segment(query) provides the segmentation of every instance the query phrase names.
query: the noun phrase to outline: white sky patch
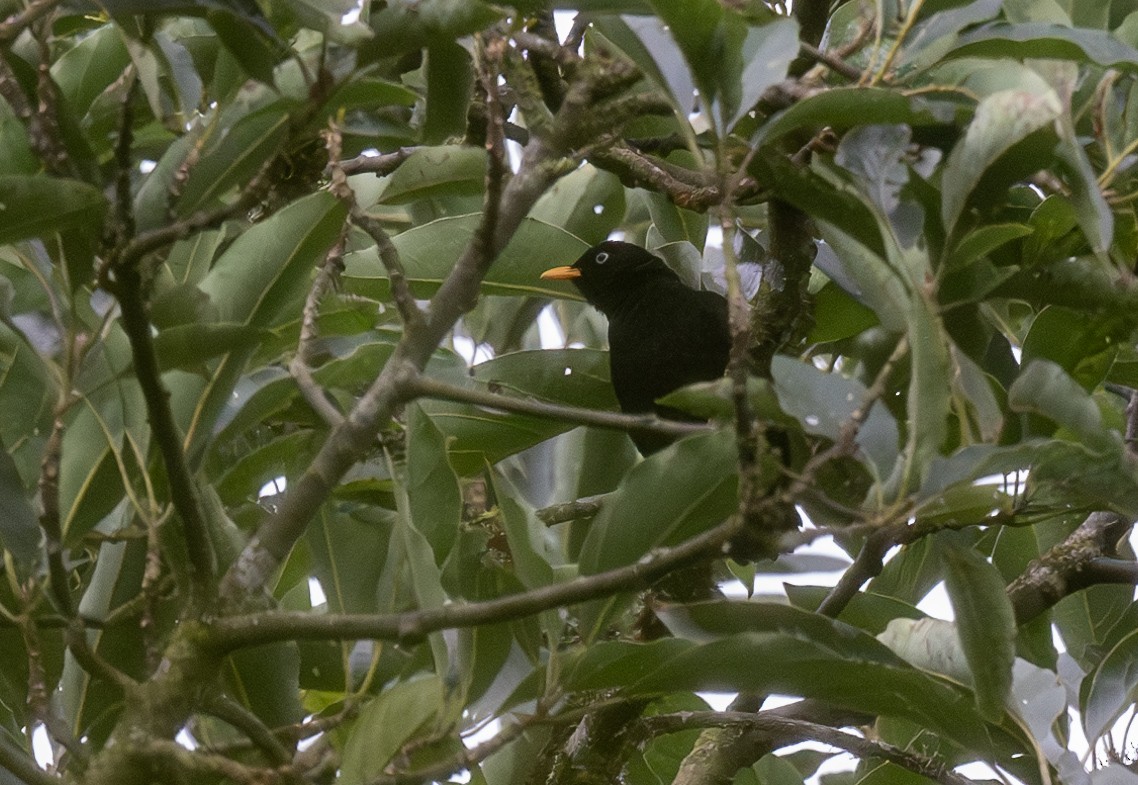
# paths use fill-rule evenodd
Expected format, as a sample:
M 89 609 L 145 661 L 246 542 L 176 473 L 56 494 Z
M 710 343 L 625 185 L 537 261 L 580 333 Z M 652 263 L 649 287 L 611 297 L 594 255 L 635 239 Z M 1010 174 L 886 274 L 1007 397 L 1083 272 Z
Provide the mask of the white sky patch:
M 283 476 L 278 476 L 263 485 L 257 494 L 259 499 L 278 495 L 285 492 L 287 488 L 287 478 Z
M 494 355 L 492 350 L 488 345 L 475 343 L 471 338 L 459 335 L 453 336 L 453 345 L 456 352 L 465 359 L 468 364 L 473 365 L 493 359 Z
M 47 768 L 54 765 L 54 755 L 52 745 L 46 730 L 42 724 L 37 724 L 32 733 L 32 749 L 34 757 L 41 767 Z
M 948 621 L 955 621 L 954 612 L 943 581 L 938 584 L 917 604 L 917 608 L 931 617 Z
M 326 604 L 327 598 L 325 593 L 319 580 L 311 576 L 308 581 L 310 600 L 312 607 L 317 607 Z
M 354 24 L 360 20 L 362 12 L 363 0 L 359 0 L 354 7 L 346 12 L 341 18 L 341 24 L 345 25 L 345 26 Z
M 565 346 L 566 336 L 561 327 L 560 323 L 554 314 L 552 304 L 542 309 L 537 318 L 538 331 L 542 349 L 559 349 Z

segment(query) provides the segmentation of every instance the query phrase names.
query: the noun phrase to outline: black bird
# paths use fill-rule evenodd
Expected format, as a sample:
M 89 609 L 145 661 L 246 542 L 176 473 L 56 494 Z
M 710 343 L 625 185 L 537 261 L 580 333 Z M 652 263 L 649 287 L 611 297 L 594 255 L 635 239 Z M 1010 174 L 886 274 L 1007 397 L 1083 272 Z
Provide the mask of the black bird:
M 721 378 L 729 358 L 730 338 L 726 298 L 714 292 L 692 290 L 661 259 L 634 244 L 609 240 L 589 249 L 572 265 L 553 268 L 542 273 L 542 278 L 571 280 L 588 302 L 609 317 L 608 338 L 610 350 L 610 376 L 621 410 L 627 413 L 655 413 L 664 418 L 687 421 L 699 421 L 687 413 L 654 403 L 657 399 L 685 385 Z M 631 437 L 642 454 L 647 455 L 668 445 L 673 439 L 658 433 L 634 432 Z

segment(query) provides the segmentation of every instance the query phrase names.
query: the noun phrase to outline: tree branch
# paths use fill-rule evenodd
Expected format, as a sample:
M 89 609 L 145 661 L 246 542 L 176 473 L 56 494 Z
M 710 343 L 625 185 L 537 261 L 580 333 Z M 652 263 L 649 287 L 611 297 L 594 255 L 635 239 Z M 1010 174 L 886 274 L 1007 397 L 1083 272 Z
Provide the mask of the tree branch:
M 7 738 L 6 734 L 0 734 L 0 766 L 23 781 L 27 785 L 60 785 L 64 780 L 60 777 L 51 775 L 39 767 L 33 757 L 27 752 L 18 748 Z
M 466 628 L 526 617 L 547 610 L 646 587 L 669 572 L 722 552 L 723 545 L 739 530 L 738 522 L 732 519 L 677 546 L 657 550 L 634 564 L 561 583 L 487 601 L 389 615 L 341 614 L 317 615 L 305 612 L 267 612 L 221 618 L 213 622 L 208 633 L 211 645 L 218 653 L 285 640 L 355 640 L 364 639 L 414 642 L 437 630 Z
M 596 85 L 604 83 L 608 72 L 603 67 L 585 65 L 566 95 L 564 103 L 543 134 L 530 122 L 534 135 L 524 149 L 519 171 L 502 187 L 507 174 L 499 130 L 488 128 L 489 155 L 482 224 L 432 299 L 426 320 L 420 326 L 408 325 L 387 364 L 342 423 L 334 428 L 309 466 L 290 487 L 279 509 L 260 526 L 222 581 L 221 596 L 231 603 L 239 603 L 249 596 L 259 596 L 262 587 L 304 531 L 313 514 L 328 497 L 337 482 L 374 443 L 376 437 L 405 396 L 401 386 L 420 372 L 460 316 L 476 304 L 481 281 L 493 260 L 510 239 L 536 201 L 555 180 L 572 170 L 564 162 L 570 153 L 576 119 L 591 105 Z M 487 46 L 495 76 L 480 75 L 497 93 L 497 64 L 507 48 L 501 38 Z M 489 97 L 487 122 L 494 125 L 505 121 L 495 115 L 496 97 Z M 527 89 L 525 85 L 514 85 L 521 95 Z M 537 97 L 531 103 L 544 107 Z
M 1113 559 L 1116 544 L 1130 529 L 1130 521 L 1112 512 L 1095 512 L 1090 515 L 1073 533 L 1031 563 L 1008 587 L 1008 593 L 1014 609 L 1017 624 L 1021 625 L 1042 613 L 1070 594 L 1097 583 L 1132 583 L 1138 567 L 1132 562 Z M 1129 566 L 1125 569 L 1120 569 L 1124 564 Z
M 639 723 L 646 736 L 652 736 L 702 728 L 735 728 L 762 734 L 775 749 L 806 741 L 814 741 L 845 750 L 862 759 L 879 758 L 946 785 L 974 785 L 974 781 L 955 772 L 945 764 L 939 761 L 820 724 L 764 713 L 705 711 L 658 715 L 644 718 Z
M 63 0 L 32 0 L 19 12 L 11 15 L 0 24 L 0 42 L 5 44 L 13 40 L 30 25 L 40 18 L 51 12 L 56 7 L 61 4 Z

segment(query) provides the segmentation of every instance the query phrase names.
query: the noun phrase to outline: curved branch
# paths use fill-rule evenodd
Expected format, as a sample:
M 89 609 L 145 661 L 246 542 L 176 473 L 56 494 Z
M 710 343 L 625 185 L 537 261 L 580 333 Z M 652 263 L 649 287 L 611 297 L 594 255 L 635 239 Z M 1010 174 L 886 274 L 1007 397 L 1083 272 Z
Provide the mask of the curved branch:
M 974 781 L 955 772 L 944 763 L 881 742 L 877 742 L 820 724 L 763 713 L 705 711 L 658 715 L 645 718 L 639 723 L 645 734 L 651 736 L 688 730 L 710 728 L 735 728 L 762 734 L 776 748 L 806 741 L 814 741 L 845 750 L 858 757 L 882 759 L 945 785 L 974 785 Z

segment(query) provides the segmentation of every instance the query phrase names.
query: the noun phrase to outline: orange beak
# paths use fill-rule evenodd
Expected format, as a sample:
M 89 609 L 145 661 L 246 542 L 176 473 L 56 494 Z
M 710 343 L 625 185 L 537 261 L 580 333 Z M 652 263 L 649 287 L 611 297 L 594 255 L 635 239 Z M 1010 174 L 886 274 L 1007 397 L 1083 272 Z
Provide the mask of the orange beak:
M 580 277 L 582 272 L 577 268 L 572 266 L 562 266 L 549 269 L 541 274 L 540 278 L 544 279 L 563 280 L 568 280 Z

